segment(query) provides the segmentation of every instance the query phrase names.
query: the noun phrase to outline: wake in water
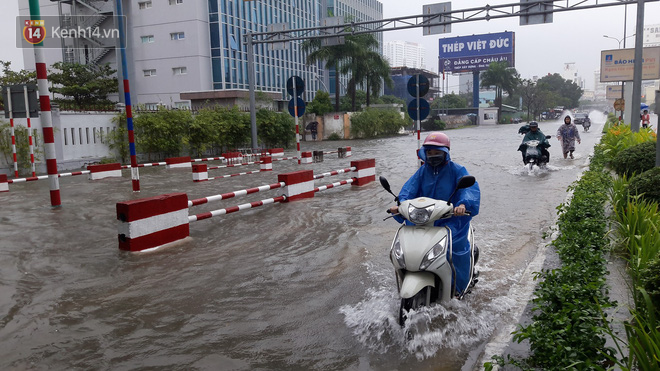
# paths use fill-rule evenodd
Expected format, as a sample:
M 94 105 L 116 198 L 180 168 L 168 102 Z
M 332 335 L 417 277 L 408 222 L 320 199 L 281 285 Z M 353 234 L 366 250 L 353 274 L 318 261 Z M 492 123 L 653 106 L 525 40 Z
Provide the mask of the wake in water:
M 344 321 L 360 343 L 373 352 L 382 353 L 398 350 L 403 358 L 413 354 L 419 361 L 436 355 L 440 349 L 466 349 L 488 338 L 493 332 L 498 322 L 492 318 L 505 313 L 514 303 L 506 297 L 500 297 L 496 306 L 486 303 L 480 303 L 479 291 L 489 291 L 489 287 L 480 287 L 481 281 L 471 294 L 461 301 L 454 299 L 444 305 L 435 305 L 410 311 L 409 318 L 403 327 L 397 323 L 400 300 L 395 288 L 383 286 L 369 289 L 365 300 L 354 305 L 341 306 L 340 311 L 345 317 Z M 492 288 L 497 287 L 492 284 L 486 285 Z M 482 272 L 490 270 L 486 266 Z M 384 282 L 381 278 L 375 282 Z M 381 271 L 378 276 L 384 275 Z M 374 274 L 374 270 L 369 270 Z

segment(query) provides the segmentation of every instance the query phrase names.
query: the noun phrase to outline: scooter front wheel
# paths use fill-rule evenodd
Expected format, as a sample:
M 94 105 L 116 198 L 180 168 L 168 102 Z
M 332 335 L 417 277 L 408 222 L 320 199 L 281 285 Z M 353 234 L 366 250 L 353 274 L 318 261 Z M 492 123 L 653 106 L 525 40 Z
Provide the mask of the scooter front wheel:
M 417 309 L 423 306 L 427 305 L 427 300 L 429 296 L 430 292 L 430 287 L 426 286 L 416 294 L 409 298 L 405 298 L 401 299 L 399 314 L 399 325 L 404 326 L 407 317 L 407 313 L 412 309 Z

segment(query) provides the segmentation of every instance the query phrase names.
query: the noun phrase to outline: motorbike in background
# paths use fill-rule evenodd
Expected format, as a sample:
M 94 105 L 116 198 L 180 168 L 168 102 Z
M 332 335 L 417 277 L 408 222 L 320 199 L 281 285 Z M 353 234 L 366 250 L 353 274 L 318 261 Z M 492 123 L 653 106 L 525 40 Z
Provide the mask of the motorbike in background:
M 452 218 L 454 206 L 448 201 L 422 197 L 399 202 L 398 197 L 392 193 L 388 181 L 381 175 L 380 182 L 384 189 L 394 196 L 398 206 L 399 215 L 414 225 L 403 224 L 396 233 L 390 249 L 390 259 L 395 269 L 397 285 L 400 299 L 399 324 L 403 326 L 410 310 L 438 303 L 445 303 L 456 297 L 461 300 L 465 294 L 469 293 L 476 283 L 478 274 L 474 268 L 478 258 L 478 249 L 474 243 L 474 232 L 470 223 L 468 238 L 471 249 L 470 279 L 466 289 L 460 295 L 455 288 L 456 272 L 452 259 L 453 248 L 451 230 L 444 226 L 433 226 L 436 220 Z M 459 189 L 468 188 L 476 182 L 474 176 L 465 176 L 460 179 L 452 195 Z

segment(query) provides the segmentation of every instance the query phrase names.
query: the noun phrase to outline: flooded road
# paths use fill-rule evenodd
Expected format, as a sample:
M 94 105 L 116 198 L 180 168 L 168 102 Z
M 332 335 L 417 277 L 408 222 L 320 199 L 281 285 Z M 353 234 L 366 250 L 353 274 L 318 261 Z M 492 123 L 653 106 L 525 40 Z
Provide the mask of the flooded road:
M 454 370 L 479 368 L 475 358 L 499 327 L 517 320 L 509 313 L 516 304 L 516 288 L 523 272 L 544 242 L 542 238 L 556 219 L 556 207 L 566 199 L 566 188 L 580 175 L 599 136 L 605 118 L 594 114 L 592 129 L 583 135 L 574 160 L 564 160 L 555 134 L 560 121 L 540 123 L 541 131 L 553 136 L 549 169 L 530 172 L 524 169 L 517 147 L 521 140 L 517 125 L 466 128 L 447 132 L 452 142 L 452 157 L 478 179 L 482 192 L 481 212 L 474 220 L 476 242 L 481 251 L 479 284 L 465 300 L 427 309 L 410 328 L 402 329 L 396 322 L 398 307 L 396 284 L 387 252 L 398 225 L 383 212 L 394 202 L 377 182 L 361 187 L 346 185 L 317 193 L 313 199 L 261 207 L 191 223 L 190 238 L 165 249 L 135 255 L 117 250 L 116 202 L 180 191 L 192 199 L 274 183 L 279 173 L 308 168 L 318 173 L 347 168 L 351 159 L 376 158 L 376 174 L 386 176 L 396 193 L 416 168 L 417 137 L 410 136 L 373 140 L 301 143 L 304 151 L 351 146 L 353 158 L 342 159 L 328 153 L 323 163 L 299 165 L 294 161 L 274 162 L 272 171 L 193 184 L 190 169 L 140 168 L 141 193 L 132 193 L 129 171 L 121 179 L 87 180 L 85 176 L 60 178 L 62 208 L 51 209 L 47 181 L 10 184 L 10 192 L 0 193 L 0 368 L 4 370 L 102 370 L 167 369 L 178 370 Z M 282 190 L 273 190 L 190 208 L 192 214 L 278 196 Z M 258 169 L 247 167 L 210 171 L 209 177 Z M 350 178 L 345 174 L 316 180 L 317 186 Z

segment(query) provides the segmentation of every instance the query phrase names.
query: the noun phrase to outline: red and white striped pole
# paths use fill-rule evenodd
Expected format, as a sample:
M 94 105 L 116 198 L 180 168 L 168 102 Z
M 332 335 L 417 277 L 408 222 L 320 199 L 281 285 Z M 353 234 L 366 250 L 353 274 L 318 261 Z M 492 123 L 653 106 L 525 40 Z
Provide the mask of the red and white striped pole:
M 15 178 L 18 178 L 19 176 L 17 164 L 17 156 L 14 125 L 13 112 L 11 98 L 11 91 L 10 87 L 7 87 L 7 101 L 8 99 L 7 105 L 9 112 L 11 135 L 12 148 Z
M 34 150 L 32 132 L 31 127 L 31 123 L 29 106 L 28 93 L 27 87 L 25 84 L 23 87 L 24 96 L 26 111 L 27 125 L 29 144 L 30 157 L 32 174 L 33 177 L 36 176 L 34 157 Z
M 39 97 L 41 113 L 41 122 L 43 134 L 47 171 L 50 184 L 50 198 L 52 206 L 60 206 L 61 202 L 57 166 L 56 154 L 54 142 L 54 133 L 52 123 L 51 108 L 47 76 L 47 70 L 42 42 L 33 46 L 34 51 L 37 77 L 37 84 L 39 92 Z M 31 21 L 36 21 L 43 22 L 40 15 L 39 0 L 29 0 L 30 15 Z

